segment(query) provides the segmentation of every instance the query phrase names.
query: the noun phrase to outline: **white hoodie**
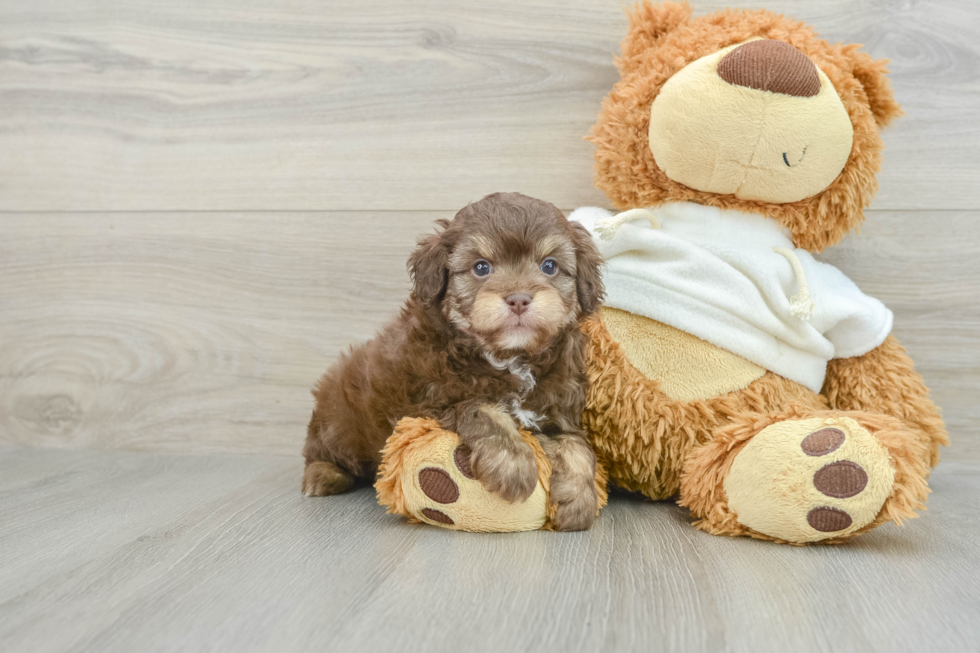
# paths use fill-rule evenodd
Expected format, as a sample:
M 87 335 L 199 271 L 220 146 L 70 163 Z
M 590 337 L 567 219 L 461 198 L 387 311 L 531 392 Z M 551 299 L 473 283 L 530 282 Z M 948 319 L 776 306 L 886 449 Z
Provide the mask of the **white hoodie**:
M 653 319 L 696 336 L 820 393 L 829 359 L 859 356 L 879 346 L 891 331 L 893 314 L 878 300 L 863 294 L 838 268 L 815 260 L 808 251 L 794 248 L 789 231 L 768 217 L 679 201 L 650 210 L 635 210 L 616 216 L 602 208 L 586 207 L 574 211 L 568 218 L 583 224 L 591 233 L 605 261 L 606 305 Z

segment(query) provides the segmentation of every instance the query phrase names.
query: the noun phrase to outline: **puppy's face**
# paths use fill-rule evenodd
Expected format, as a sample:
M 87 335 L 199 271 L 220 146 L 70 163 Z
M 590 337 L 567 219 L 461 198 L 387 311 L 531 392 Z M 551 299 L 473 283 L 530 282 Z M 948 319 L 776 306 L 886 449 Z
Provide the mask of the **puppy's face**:
M 459 243 L 453 248 L 449 258 L 448 286 L 443 305 L 444 315 L 459 329 L 475 337 L 486 347 L 493 350 L 540 350 L 561 330 L 577 321 L 579 310 L 577 300 L 575 278 L 577 271 L 574 246 L 568 236 L 546 215 L 532 217 L 527 229 L 487 228 L 464 230 Z
M 443 318 L 493 352 L 523 351 L 534 353 L 544 349 L 555 335 L 595 310 L 603 292 L 599 272 L 600 257 L 587 231 L 578 224 L 569 223 L 557 208 L 545 202 L 517 194 L 494 194 L 461 210 L 443 232 L 424 239 L 409 262 L 415 283 L 415 296 L 426 305 L 439 306 Z

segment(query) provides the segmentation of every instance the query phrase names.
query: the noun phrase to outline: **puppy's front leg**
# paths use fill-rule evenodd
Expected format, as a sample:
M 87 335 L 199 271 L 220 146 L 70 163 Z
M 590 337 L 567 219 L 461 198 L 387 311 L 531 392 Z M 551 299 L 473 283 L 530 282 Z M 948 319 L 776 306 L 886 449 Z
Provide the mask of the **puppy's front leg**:
M 470 461 L 473 475 L 489 491 L 496 493 L 509 502 L 521 502 L 531 496 L 537 484 L 538 471 L 533 450 L 523 441 L 513 417 L 497 405 L 477 402 L 465 402 L 453 407 L 440 421 L 444 427 L 454 430 L 471 452 Z
M 595 486 L 596 460 L 595 455 L 588 443 L 584 434 L 567 433 L 551 437 L 539 436 L 540 441 L 552 465 L 550 502 L 556 506 L 555 527 L 561 531 L 589 530 L 598 513 L 598 498 Z

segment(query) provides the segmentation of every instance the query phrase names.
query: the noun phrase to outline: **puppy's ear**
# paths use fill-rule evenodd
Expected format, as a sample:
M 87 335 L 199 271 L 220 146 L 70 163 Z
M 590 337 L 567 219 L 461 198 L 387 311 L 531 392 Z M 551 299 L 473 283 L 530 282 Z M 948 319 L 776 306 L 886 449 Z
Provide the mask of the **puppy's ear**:
M 602 258 L 588 230 L 578 222 L 570 222 L 572 237 L 576 253 L 576 275 L 577 293 L 582 315 L 587 315 L 596 311 L 603 300 L 605 292 L 601 274 Z
M 431 306 L 441 301 L 447 288 L 448 282 L 448 260 L 450 247 L 445 230 L 449 223 L 445 220 L 440 220 L 436 223 L 443 230 L 435 234 L 419 239 L 417 247 L 408 260 L 408 267 L 413 285 L 413 293 L 423 305 Z

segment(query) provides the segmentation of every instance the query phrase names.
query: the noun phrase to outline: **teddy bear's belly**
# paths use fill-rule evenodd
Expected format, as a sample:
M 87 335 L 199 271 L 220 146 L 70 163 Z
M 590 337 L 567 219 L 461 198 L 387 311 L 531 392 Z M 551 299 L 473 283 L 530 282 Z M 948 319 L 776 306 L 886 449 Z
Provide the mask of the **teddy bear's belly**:
M 735 354 L 729 352 L 687 333 L 659 322 L 621 310 L 605 307 L 601 309 L 603 321 L 610 335 L 620 346 L 630 364 L 647 378 L 659 382 L 664 393 L 675 401 L 689 401 L 718 397 L 744 388 L 765 374 L 765 369 Z

